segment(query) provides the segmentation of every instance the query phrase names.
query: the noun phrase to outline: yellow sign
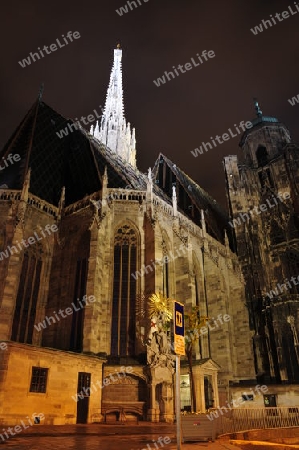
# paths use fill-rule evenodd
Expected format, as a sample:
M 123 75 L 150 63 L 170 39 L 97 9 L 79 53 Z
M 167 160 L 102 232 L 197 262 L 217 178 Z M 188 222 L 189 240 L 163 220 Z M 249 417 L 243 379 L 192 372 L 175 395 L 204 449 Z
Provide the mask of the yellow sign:
M 185 341 L 184 337 L 180 336 L 175 336 L 174 341 L 174 352 L 178 355 L 184 356 L 185 354 Z
M 181 327 L 183 327 L 183 318 L 182 314 L 178 311 L 176 311 L 176 316 L 175 318 L 176 322 L 176 326 Z

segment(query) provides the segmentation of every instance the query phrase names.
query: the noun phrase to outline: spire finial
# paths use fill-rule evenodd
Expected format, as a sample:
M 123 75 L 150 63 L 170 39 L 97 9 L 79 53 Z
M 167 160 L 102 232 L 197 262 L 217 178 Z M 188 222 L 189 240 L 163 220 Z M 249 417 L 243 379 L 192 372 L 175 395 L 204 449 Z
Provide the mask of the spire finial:
M 122 75 L 122 52 L 120 43 L 117 44 L 117 49 L 114 49 L 114 59 L 107 92 L 105 107 L 99 124 L 97 121 L 95 128 L 91 129 L 91 134 L 111 150 L 111 152 L 119 155 L 124 161 L 129 163 L 134 167 L 136 167 L 136 143 L 135 132 L 131 131 L 129 123 L 127 124 L 124 114 Z
M 176 190 L 176 186 L 177 185 L 173 184 L 172 189 L 172 196 L 173 212 L 173 216 L 177 216 L 177 199 Z
M 40 86 L 38 97 L 39 103 L 42 99 L 42 97 L 44 90 L 44 83 L 42 82 Z
M 152 184 L 152 171 L 150 167 L 148 169 L 148 181 L 151 186 Z
M 259 105 L 257 98 L 252 99 L 254 100 L 254 104 L 257 116 L 257 117 L 261 117 L 262 116 L 262 112 Z
M 204 210 L 201 209 L 201 222 L 203 237 L 207 236 L 206 235 L 206 226 L 205 217 Z

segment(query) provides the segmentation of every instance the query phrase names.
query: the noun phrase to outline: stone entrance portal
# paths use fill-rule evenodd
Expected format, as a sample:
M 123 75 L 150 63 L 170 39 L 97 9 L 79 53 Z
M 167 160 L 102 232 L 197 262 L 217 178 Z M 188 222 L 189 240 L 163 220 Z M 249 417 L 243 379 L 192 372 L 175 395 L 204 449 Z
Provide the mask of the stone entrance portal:
M 219 405 L 218 382 L 218 372 L 220 368 L 212 359 L 204 359 L 193 362 L 193 373 L 195 385 L 197 412 L 204 412 L 211 408 L 217 408 Z M 183 367 L 181 371 L 182 372 L 181 379 L 181 397 L 186 400 L 183 404 L 181 401 L 181 408 L 186 411 L 190 411 L 193 409 L 191 403 L 191 395 L 186 394 L 186 389 L 191 388 L 189 380 L 188 371 L 188 367 Z M 187 403 L 187 399 L 190 399 L 190 404 Z
M 171 372 L 168 368 L 164 367 L 159 367 L 154 369 L 150 369 L 151 374 L 150 375 L 151 379 L 150 390 L 150 405 L 147 416 L 148 420 L 155 422 L 168 422 L 172 423 L 174 419 L 173 384 L 173 377 Z
M 126 377 L 119 379 L 103 388 L 102 413 L 105 422 L 113 421 L 124 422 L 131 420 L 137 421 L 145 419 L 146 415 L 146 408 L 147 388 L 145 380 L 133 375 L 127 375 Z

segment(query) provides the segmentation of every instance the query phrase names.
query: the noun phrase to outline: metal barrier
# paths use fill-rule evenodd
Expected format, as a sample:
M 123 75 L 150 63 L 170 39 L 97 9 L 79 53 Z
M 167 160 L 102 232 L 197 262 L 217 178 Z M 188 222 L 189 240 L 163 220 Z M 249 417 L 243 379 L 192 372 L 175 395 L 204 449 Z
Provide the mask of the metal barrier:
M 239 408 L 229 410 L 229 409 L 224 407 L 209 411 L 210 421 L 213 416 L 213 421 L 218 434 L 231 433 L 253 429 L 282 428 L 289 427 L 299 427 L 299 407 L 275 407 L 253 408 Z
M 215 425 L 214 421 L 210 421 L 205 414 L 198 414 L 194 415 L 192 414 L 188 415 L 181 415 L 182 440 L 183 443 L 189 441 L 204 441 L 215 440 Z

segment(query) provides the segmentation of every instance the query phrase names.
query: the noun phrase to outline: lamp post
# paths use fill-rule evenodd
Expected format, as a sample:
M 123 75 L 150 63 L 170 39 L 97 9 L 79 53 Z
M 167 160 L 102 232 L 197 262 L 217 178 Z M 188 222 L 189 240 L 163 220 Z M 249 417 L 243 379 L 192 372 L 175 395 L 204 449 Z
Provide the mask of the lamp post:
M 184 325 L 184 305 L 174 300 L 174 312 L 173 316 L 174 332 L 174 352 L 176 356 L 176 417 L 177 439 L 177 450 L 181 450 L 181 424 L 180 391 L 180 356 L 185 355 L 185 348 Z
M 177 444 L 177 450 L 181 450 L 181 421 L 180 400 L 180 355 L 176 354 L 176 414 Z

